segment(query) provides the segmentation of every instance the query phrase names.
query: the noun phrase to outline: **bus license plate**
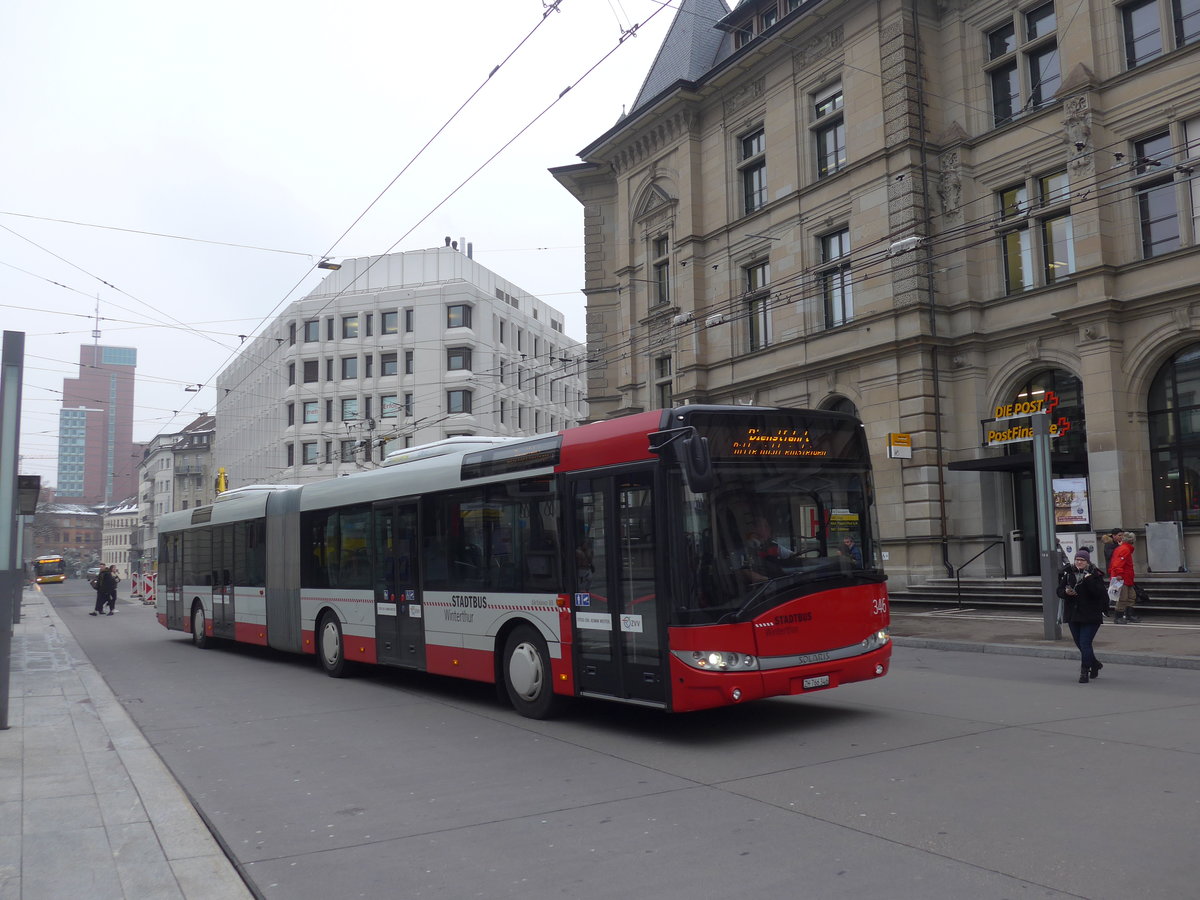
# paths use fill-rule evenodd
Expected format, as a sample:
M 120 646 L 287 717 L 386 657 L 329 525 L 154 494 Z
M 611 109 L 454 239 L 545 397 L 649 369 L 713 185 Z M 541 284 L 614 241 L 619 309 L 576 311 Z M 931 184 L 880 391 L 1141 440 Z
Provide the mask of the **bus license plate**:
M 805 678 L 802 683 L 804 690 L 829 686 L 830 680 L 830 675 L 823 675 L 813 677 Z

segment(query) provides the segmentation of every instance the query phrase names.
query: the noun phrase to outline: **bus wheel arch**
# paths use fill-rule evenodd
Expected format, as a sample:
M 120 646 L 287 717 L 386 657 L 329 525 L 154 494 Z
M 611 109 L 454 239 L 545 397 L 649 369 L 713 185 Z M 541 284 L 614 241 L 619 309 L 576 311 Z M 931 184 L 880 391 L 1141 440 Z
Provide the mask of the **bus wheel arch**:
M 338 678 L 345 676 L 346 663 L 344 631 L 339 616 L 334 610 L 327 608 L 318 615 L 314 641 L 316 654 L 323 670 L 329 677 Z
M 202 601 L 194 597 L 190 615 L 190 621 L 193 645 L 201 650 L 211 646 L 211 640 L 207 635 L 205 625 L 206 616 Z
M 503 647 L 499 662 L 498 683 L 510 703 L 518 713 L 529 718 L 542 719 L 554 717 L 563 707 L 563 698 L 555 694 L 551 661 L 546 640 L 538 628 L 527 622 L 519 622 L 498 637 L 498 645 Z

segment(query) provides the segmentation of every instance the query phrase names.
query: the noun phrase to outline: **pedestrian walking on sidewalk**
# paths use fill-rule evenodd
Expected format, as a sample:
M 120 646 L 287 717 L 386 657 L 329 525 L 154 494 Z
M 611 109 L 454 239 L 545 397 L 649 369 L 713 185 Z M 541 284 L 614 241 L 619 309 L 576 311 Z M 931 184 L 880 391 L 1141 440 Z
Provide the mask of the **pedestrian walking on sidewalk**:
M 96 578 L 96 601 L 94 609 L 89 615 L 95 616 L 103 614 L 111 594 L 115 604 L 116 576 L 109 567 L 102 567 Z
M 112 579 L 111 584 L 111 588 L 107 599 L 108 615 L 114 615 L 117 596 L 117 588 L 121 580 L 119 575 L 117 566 L 114 564 L 109 567 L 109 571 Z
M 1136 623 L 1141 621 L 1139 617 L 1135 616 L 1132 608 L 1136 600 L 1135 583 L 1135 575 L 1132 556 L 1134 551 L 1135 535 L 1130 532 L 1123 532 L 1118 539 L 1119 543 L 1113 553 L 1109 568 L 1109 575 L 1113 580 L 1120 579 L 1119 588 L 1114 616 L 1114 624 Z
M 1107 605 L 1107 593 L 1104 583 L 1103 572 L 1092 564 L 1088 550 L 1080 549 L 1076 553 L 1072 564 L 1064 567 L 1060 572 L 1057 594 L 1063 601 L 1063 618 L 1081 655 L 1080 683 L 1088 683 L 1089 678 L 1096 678 L 1103 664 L 1098 661 L 1093 650 L 1093 642 L 1102 624 L 1104 611 Z

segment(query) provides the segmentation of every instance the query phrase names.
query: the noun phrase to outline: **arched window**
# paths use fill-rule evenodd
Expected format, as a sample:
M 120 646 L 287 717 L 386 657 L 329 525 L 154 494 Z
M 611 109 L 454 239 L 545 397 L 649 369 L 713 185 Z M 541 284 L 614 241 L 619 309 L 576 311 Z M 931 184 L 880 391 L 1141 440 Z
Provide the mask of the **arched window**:
M 854 403 L 848 399 L 843 397 L 837 397 L 831 399 L 824 404 L 822 408 L 830 411 L 846 413 L 859 418 L 859 413 Z
M 1035 373 L 1016 387 L 1006 402 L 1017 404 L 1036 404 L 1041 401 L 1041 408 L 1049 414 L 1051 424 L 1062 432 L 1051 440 L 1052 460 L 1067 458 L 1086 460 L 1087 449 L 1082 384 L 1073 373 L 1061 369 L 1045 369 Z M 1030 443 L 1007 444 L 1007 454 L 1026 453 L 1030 452 Z
M 1147 402 L 1155 516 L 1158 521 L 1181 521 L 1185 524 L 1200 524 L 1200 343 L 1178 352 L 1162 366 L 1151 385 Z

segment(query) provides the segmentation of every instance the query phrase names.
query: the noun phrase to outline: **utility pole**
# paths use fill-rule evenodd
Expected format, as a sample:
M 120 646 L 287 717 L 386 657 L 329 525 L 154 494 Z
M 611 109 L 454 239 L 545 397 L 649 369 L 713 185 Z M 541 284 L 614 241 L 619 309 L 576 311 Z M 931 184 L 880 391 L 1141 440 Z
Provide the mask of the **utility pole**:
M 1056 591 L 1058 565 L 1051 477 L 1050 440 L 1050 428 L 1049 415 L 1043 412 L 1031 415 L 1033 432 L 1032 446 L 1039 544 L 1040 571 L 1043 602 L 1043 614 L 1044 636 L 1046 640 L 1058 640 L 1063 637 L 1058 613 L 1059 601 Z

